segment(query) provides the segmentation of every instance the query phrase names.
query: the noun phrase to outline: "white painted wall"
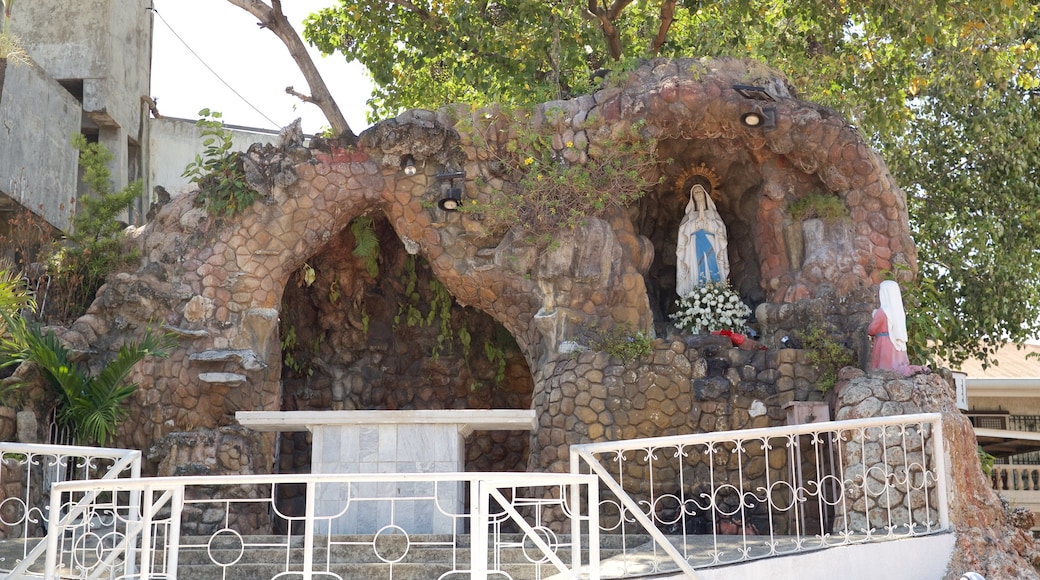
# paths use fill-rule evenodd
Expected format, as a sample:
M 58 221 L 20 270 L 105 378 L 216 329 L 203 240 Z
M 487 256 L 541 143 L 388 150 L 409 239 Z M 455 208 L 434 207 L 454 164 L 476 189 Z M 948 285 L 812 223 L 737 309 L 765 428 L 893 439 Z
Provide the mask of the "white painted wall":
M 194 120 L 167 118 L 149 119 L 147 131 L 147 148 L 148 154 L 145 190 L 154 201 L 154 186 L 161 185 L 173 196 L 179 195 L 190 182 L 187 178 L 181 176 L 185 169 L 204 149 L 201 131 L 195 124 Z M 228 128 L 232 133 L 233 150 L 245 151 L 253 143 L 266 143 L 277 144 L 279 137 L 277 133 L 241 128 Z
M 745 564 L 698 570 L 694 579 L 681 575 L 665 577 L 671 579 L 698 580 L 891 580 L 942 580 L 955 545 L 955 534 L 948 533 L 921 537 L 833 548 L 796 555 L 762 559 Z

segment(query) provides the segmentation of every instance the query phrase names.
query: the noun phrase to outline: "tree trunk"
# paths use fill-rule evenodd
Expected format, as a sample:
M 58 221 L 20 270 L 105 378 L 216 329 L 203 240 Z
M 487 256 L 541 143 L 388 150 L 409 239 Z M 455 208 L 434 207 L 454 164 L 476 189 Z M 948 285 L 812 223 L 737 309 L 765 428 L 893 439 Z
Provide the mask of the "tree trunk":
M 357 143 L 357 137 L 352 131 L 308 53 L 306 47 L 281 10 L 281 0 L 272 0 L 271 7 L 260 0 L 227 0 L 232 4 L 245 10 L 259 19 L 262 26 L 272 31 L 285 45 L 307 81 L 311 92 L 311 96 L 301 95 L 288 86 L 287 92 L 316 105 L 321 109 L 341 143 L 346 146 L 351 146 Z

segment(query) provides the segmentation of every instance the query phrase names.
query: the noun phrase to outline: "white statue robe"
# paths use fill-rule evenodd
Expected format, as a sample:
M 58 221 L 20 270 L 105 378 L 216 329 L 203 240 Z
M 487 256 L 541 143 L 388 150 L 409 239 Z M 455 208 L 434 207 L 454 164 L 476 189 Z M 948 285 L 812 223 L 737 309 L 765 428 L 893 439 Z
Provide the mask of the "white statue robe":
M 677 256 L 677 292 L 679 296 L 687 296 L 696 286 L 713 281 L 727 280 L 729 271 L 726 227 L 713 201 L 701 184 L 696 184 L 691 188 L 690 199 L 685 211 L 685 215 L 680 225 L 676 252 Z

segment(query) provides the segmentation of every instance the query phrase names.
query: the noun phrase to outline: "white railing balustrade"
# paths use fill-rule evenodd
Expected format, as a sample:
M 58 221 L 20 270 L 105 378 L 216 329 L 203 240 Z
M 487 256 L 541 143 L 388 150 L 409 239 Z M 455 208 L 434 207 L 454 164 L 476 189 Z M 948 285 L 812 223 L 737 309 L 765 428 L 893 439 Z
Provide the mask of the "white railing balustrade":
M 596 478 L 590 475 L 519 473 L 397 473 L 383 474 L 229 476 L 154 478 L 86 483 L 68 482 L 54 485 L 50 509 L 56 510 L 81 495 L 93 499 L 87 508 L 52 525 L 47 536 L 46 578 L 175 578 L 191 567 L 193 577 L 222 578 L 260 577 L 341 579 L 373 577 L 427 577 L 515 578 L 578 577 L 580 571 L 597 578 L 598 534 Z M 278 508 L 278 487 L 297 484 L 306 487 L 306 512 L 298 515 L 283 514 Z M 542 515 L 563 512 L 570 522 L 550 527 Z M 503 557 L 511 549 L 523 557 Z M 456 502 L 461 492 L 468 501 Z
M 1040 465 L 994 465 L 991 472 L 991 479 L 994 489 L 1000 492 L 1009 491 L 1040 491 Z
M 653 573 L 680 570 L 695 578 L 694 569 L 830 547 L 929 534 L 948 530 L 946 472 L 940 414 L 910 415 L 578 445 L 571 447 L 571 473 L 592 472 L 600 478 L 600 517 L 603 533 L 653 538 L 648 545 L 625 545 L 627 558 L 619 559 L 622 573 Z M 646 551 L 654 557 L 639 559 L 633 555 Z
M 990 475 L 993 488 L 1007 503 L 1008 507 L 1013 511 L 1023 509 L 1036 513 L 1040 513 L 1040 465 L 1017 465 L 998 464 L 993 466 Z M 1036 534 L 1038 526 L 1033 524 L 1032 528 Z
M 5 549 L 0 559 L 0 568 L 13 571 L 9 577 L 18 578 L 44 553 L 45 544 L 38 540 L 45 535 L 50 525 L 48 506 L 50 505 L 52 486 L 58 482 L 106 480 L 120 478 L 138 478 L 140 474 L 141 451 L 106 448 L 0 442 L 0 540 L 18 547 L 17 554 Z M 63 514 L 74 513 L 78 508 L 77 503 L 84 499 L 82 495 L 70 498 L 63 508 Z

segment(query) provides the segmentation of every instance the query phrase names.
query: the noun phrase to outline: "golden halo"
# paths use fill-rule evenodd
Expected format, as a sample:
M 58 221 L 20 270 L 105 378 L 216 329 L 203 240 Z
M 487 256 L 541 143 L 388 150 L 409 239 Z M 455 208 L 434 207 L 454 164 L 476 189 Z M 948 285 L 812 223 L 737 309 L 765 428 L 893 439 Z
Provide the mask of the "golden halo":
M 698 180 L 707 190 L 713 201 L 719 202 L 720 193 L 718 189 L 720 178 L 718 174 L 711 168 L 702 163 L 700 165 L 687 168 L 680 173 L 675 182 L 674 189 L 675 194 L 679 199 L 681 203 L 685 204 L 689 199 L 689 190 L 692 184 L 687 188 L 687 183 L 694 178 L 699 178 Z

